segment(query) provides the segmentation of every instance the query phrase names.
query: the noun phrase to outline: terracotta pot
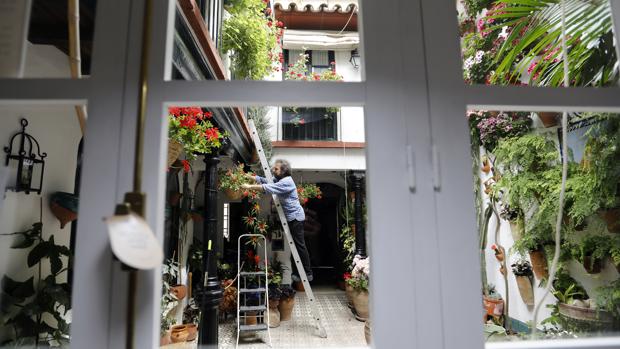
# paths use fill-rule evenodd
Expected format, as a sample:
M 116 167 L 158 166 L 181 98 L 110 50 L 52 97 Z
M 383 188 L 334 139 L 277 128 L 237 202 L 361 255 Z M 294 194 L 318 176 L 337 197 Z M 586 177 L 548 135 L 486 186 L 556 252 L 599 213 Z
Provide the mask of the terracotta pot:
M 196 339 L 198 334 L 198 327 L 196 324 L 190 323 L 191 324 L 186 324 L 189 335 L 187 339 L 187 341 L 192 341 Z
M 535 276 L 539 279 L 548 278 L 548 264 L 544 252 L 541 247 L 540 249 L 529 252 L 530 259 Z
M 500 262 L 503 262 L 505 258 L 505 250 L 503 247 L 499 246 L 497 246 L 497 251 L 496 249 L 495 255 L 496 259 Z
M 592 274 L 596 274 L 600 273 L 602 268 L 603 262 L 602 260 L 598 258 L 594 258 L 591 256 L 584 256 L 584 258 L 583 265 L 587 273 Z
M 171 327 L 170 337 L 172 342 L 175 343 L 183 342 L 187 341 L 189 337 L 189 333 L 188 329 L 186 325 L 175 325 Z
M 280 320 L 283 321 L 287 321 L 291 319 L 292 311 L 294 307 L 294 297 L 291 297 L 287 298 L 281 298 L 279 304 L 278 309 L 280 313 Z
M 514 241 L 517 241 L 521 239 L 523 234 L 522 224 L 515 222 L 509 221 L 511 233 L 511 237 L 512 236 Z
M 603 210 L 598 212 L 599 216 L 606 222 L 609 233 L 620 233 L 620 208 L 615 208 L 608 210 Z
M 365 339 L 367 344 L 370 345 L 371 339 L 371 328 L 370 319 L 369 319 L 365 321 L 364 331 Z
M 277 309 L 279 305 L 280 301 L 280 299 L 269 299 L 268 304 L 269 309 Z
M 532 282 L 530 276 L 515 276 L 520 294 L 523 301 L 527 306 L 534 306 L 534 296 Z
M 490 298 L 486 296 L 484 296 L 483 301 L 484 307 L 488 316 L 499 316 L 503 315 L 504 302 L 502 299 L 498 299 Z
M 280 313 L 277 308 L 273 308 L 275 309 L 270 308 L 268 311 L 269 311 L 269 327 L 271 328 L 275 328 L 280 326 L 280 321 L 281 323 L 280 317 Z
M 167 345 L 172 343 L 170 336 L 170 332 L 168 330 L 165 335 L 160 338 L 160 346 L 162 346 Z
M 294 289 L 299 292 L 305 292 L 305 290 L 304 286 L 302 282 L 294 282 L 293 285 Z
M 542 123 L 546 128 L 556 126 L 558 123 L 559 118 L 561 114 L 560 113 L 552 112 L 538 112 L 537 114 Z
M 168 167 L 169 167 L 176 161 L 180 154 L 183 149 L 183 145 L 177 141 L 175 140 L 170 139 L 169 138 L 168 143 L 167 168 Z
M 255 312 L 245 312 L 245 325 L 255 325 L 258 323 L 257 316 L 256 317 L 257 313 Z
M 227 198 L 231 201 L 238 201 L 242 199 L 243 195 L 243 193 L 241 192 L 237 192 L 230 189 L 225 189 L 224 192 Z
M 356 319 L 360 321 L 365 321 L 369 316 L 369 296 L 368 291 L 360 291 L 356 290 L 353 295 L 353 303 L 355 308 L 356 314 Z
M 490 172 L 491 168 L 490 161 L 488 159 L 484 159 L 483 161 L 482 159 L 482 164 L 481 171 L 487 174 Z
M 353 287 L 346 283 L 345 289 L 345 293 L 347 298 L 348 306 L 351 309 L 353 309 L 353 297 L 354 291 Z
M 187 287 L 184 285 L 175 285 L 170 288 L 170 291 L 178 300 L 182 300 L 187 294 Z

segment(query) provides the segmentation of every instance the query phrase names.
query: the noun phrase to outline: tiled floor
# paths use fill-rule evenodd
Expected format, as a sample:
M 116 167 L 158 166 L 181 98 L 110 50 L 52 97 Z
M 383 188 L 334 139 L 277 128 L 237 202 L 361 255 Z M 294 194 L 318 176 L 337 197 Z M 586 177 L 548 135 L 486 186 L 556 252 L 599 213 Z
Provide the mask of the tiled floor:
M 364 333 L 364 323 L 356 320 L 347 306 L 345 292 L 329 288 L 318 288 L 314 290 L 323 324 L 327 333 L 327 338 L 321 338 L 316 335 L 307 298 L 303 292 L 298 292 L 296 296 L 292 319 L 281 323 L 279 327 L 271 329 L 272 348 L 367 348 Z M 224 323 L 220 324 L 219 343 L 219 348 L 228 349 L 235 348 L 236 336 L 236 320 L 229 319 Z M 240 339 L 239 348 L 250 349 L 268 349 L 268 339 L 266 331 L 261 331 Z M 189 343 L 178 346 L 170 345 L 165 348 L 195 348 L 195 344 L 191 345 Z

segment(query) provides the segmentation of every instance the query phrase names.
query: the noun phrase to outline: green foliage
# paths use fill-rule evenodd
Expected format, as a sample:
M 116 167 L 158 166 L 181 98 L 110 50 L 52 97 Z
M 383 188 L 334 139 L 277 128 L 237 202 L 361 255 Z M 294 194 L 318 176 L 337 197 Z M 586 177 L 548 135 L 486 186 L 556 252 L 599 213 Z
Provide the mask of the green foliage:
M 617 279 L 608 285 L 597 289 L 597 306 L 601 309 L 611 312 L 616 319 L 620 320 L 620 279 Z
M 167 330 L 177 322 L 172 315 L 171 317 L 171 310 L 178 304 L 178 300 L 175 295 L 171 291 L 171 287 L 176 284 L 179 277 L 179 264 L 175 261 L 169 258 L 162 266 L 162 287 L 160 303 L 161 310 L 160 315 L 160 336 L 164 336 Z
M 578 244 L 572 245 L 571 252 L 574 258 L 583 263 L 585 257 L 592 257 L 591 262 L 593 263 L 595 259 L 601 260 L 608 256 L 611 246 L 612 241 L 609 236 L 603 235 L 585 235 Z
M 0 339 L 0 342 L 17 346 L 26 345 L 37 346 L 44 343 L 52 347 L 68 347 L 69 341 L 70 325 L 66 319 L 67 312 L 71 309 L 71 286 L 67 283 L 58 283 L 57 278 L 68 269 L 62 263 L 62 257 L 71 257 L 68 247 L 55 244 L 53 235 L 46 241 L 42 236 L 42 222 L 34 223 L 29 230 L 6 235 L 15 235 L 16 239 L 11 247 L 15 249 L 31 249 L 27 257 L 27 264 L 29 268 L 38 267 L 38 280 L 35 284 L 35 276 L 31 277 L 25 281 L 17 281 L 5 275 L 2 280 L 1 287 L 2 291 L 0 307 L 4 318 L 2 323 L 13 330 L 9 337 Z M 51 274 L 42 279 L 41 270 L 42 264 L 46 258 L 49 263 Z M 55 324 L 51 324 L 42 318 L 49 315 L 55 320 Z
M 254 107 L 248 109 L 248 118 L 253 120 L 255 124 L 257 132 L 263 148 L 263 151 L 268 162 L 270 162 L 273 153 L 273 149 L 271 137 L 269 131 L 271 127 L 269 120 L 267 116 L 267 109 L 264 107 Z
M 503 19 L 505 22 L 497 26 L 511 25 L 509 33 L 494 59 L 497 63 L 496 74 L 500 76 L 509 75 L 511 79 L 519 79 L 526 69 L 531 76 L 529 83 L 533 85 L 550 86 L 561 86 L 563 82 L 561 7 L 560 0 L 498 0 L 497 2 L 507 5 L 502 10 L 487 17 L 491 19 Z M 613 85 L 618 78 L 615 52 L 612 39 L 612 22 L 609 1 L 566 0 L 567 26 L 567 39 L 569 67 L 569 74 L 572 86 L 598 86 Z
M 283 268 L 282 263 L 275 257 L 268 260 L 268 270 L 269 286 L 272 286 L 276 288 L 280 286 L 282 282 L 282 278 Z M 270 296 L 271 298 L 271 293 Z
M 493 2 L 493 0 L 463 0 L 461 1 L 467 13 L 470 17 L 474 18 L 484 9 L 489 7 Z
M 169 139 L 182 143 L 187 159 L 192 160 L 199 154 L 211 153 L 221 147 L 221 140 L 228 134 L 225 132 L 220 132 L 209 120 L 212 116 L 211 112 L 203 112 L 200 107 L 169 107 L 168 124 L 168 135 Z
M 277 23 L 266 17 L 264 13 L 266 8 L 263 0 L 236 0 L 231 2 L 227 9 L 232 16 L 223 22 L 222 43 L 222 53 L 231 52 L 232 70 L 236 78 L 242 79 L 261 80 L 274 69 L 274 61 L 278 58 L 280 49 L 278 45 L 281 29 L 277 28 Z

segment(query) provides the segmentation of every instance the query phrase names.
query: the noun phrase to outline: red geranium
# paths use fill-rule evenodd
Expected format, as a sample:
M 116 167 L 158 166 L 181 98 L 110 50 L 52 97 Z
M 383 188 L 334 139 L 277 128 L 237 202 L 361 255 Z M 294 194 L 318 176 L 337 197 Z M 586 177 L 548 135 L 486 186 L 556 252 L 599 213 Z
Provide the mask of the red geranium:
M 345 274 L 344 272 L 343 279 L 346 281 L 350 279 L 351 279 L 351 273 L 347 272 Z
M 180 162 L 182 162 L 185 174 L 189 172 L 191 168 L 190 163 L 188 160 L 183 160 Z

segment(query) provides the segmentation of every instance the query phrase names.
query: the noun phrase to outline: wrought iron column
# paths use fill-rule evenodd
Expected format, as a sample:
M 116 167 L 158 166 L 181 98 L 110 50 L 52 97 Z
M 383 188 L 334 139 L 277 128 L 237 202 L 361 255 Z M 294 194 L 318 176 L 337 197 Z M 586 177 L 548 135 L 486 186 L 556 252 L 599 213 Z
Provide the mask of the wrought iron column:
M 365 178 L 365 173 L 360 171 L 353 171 L 350 176 L 350 178 L 355 195 L 354 208 L 355 234 L 355 254 L 366 258 L 366 238 L 363 214 L 363 186 Z
M 217 244 L 218 240 L 217 231 L 217 167 L 220 160 L 217 154 L 206 154 L 204 160 L 206 165 L 204 183 L 205 217 L 203 225 L 203 270 L 208 272 L 201 277 L 202 285 L 200 295 L 201 315 L 199 339 L 198 344 L 203 348 L 212 348 L 214 349 L 218 347 L 218 331 L 219 305 L 223 292 L 220 286 L 217 273 L 217 259 L 216 254 L 218 249 Z

